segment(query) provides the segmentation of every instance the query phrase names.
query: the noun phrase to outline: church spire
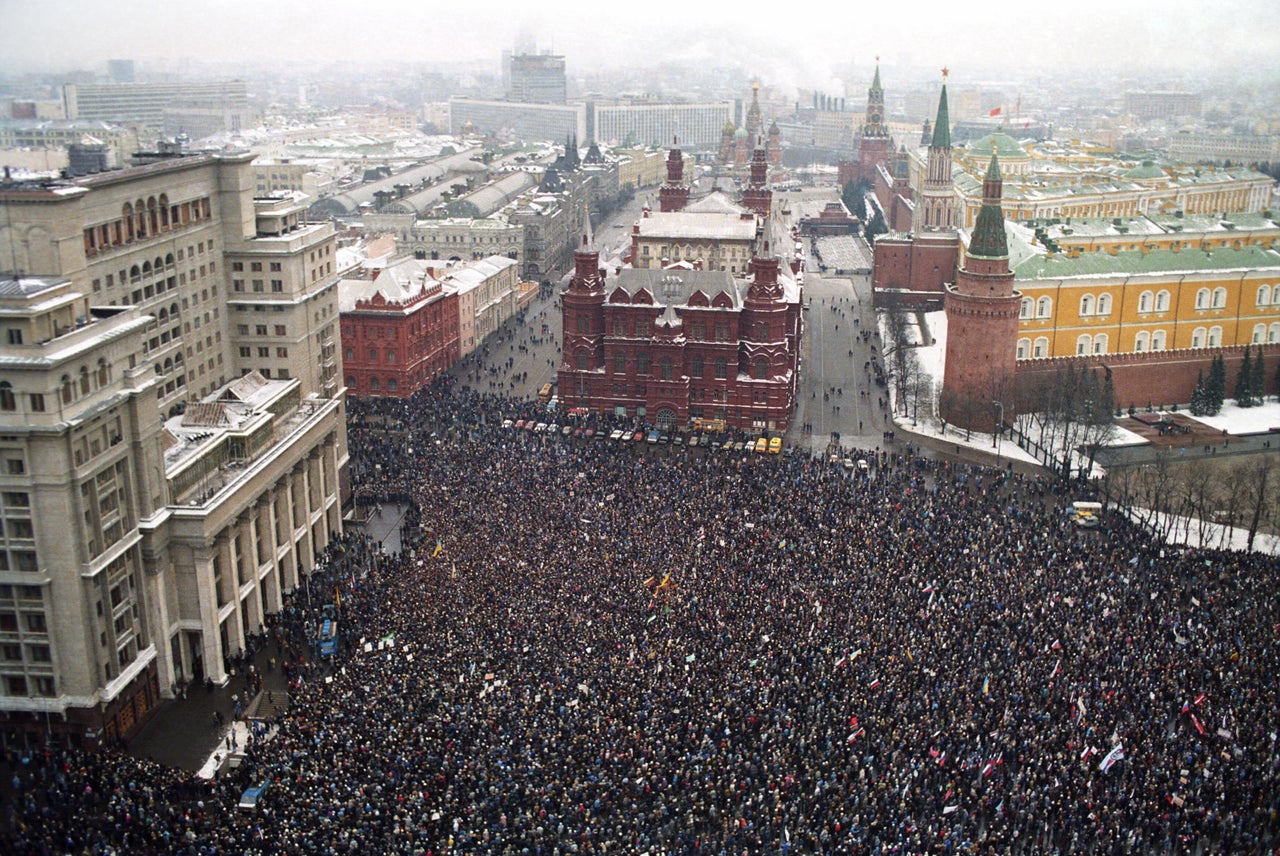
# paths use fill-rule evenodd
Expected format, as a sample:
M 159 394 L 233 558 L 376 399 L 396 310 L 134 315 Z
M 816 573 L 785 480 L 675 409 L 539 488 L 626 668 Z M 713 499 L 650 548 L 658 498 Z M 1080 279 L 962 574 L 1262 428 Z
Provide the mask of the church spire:
M 987 258 L 1006 258 L 1008 254 L 1007 240 L 1001 203 L 1002 195 L 1002 176 L 994 146 L 992 156 L 983 183 L 983 202 L 976 220 L 967 255 Z

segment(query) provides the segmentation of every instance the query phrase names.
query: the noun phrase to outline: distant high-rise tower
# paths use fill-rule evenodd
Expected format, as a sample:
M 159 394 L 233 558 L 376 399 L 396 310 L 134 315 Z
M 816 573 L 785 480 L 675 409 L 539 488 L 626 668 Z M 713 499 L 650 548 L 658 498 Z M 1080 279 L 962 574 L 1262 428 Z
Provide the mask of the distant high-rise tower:
M 952 152 L 946 84 L 946 72 L 944 68 L 942 89 L 928 150 L 926 174 L 922 183 L 914 227 L 918 229 L 954 229 L 956 225 L 956 207 L 952 173 Z
M 861 130 L 859 142 L 859 177 L 871 183 L 875 180 L 876 164 L 883 162 L 887 162 L 894 150 L 892 137 L 885 122 L 884 107 L 884 93 L 881 83 L 878 60 L 873 81 L 868 91 L 868 100 L 865 121 Z
M 945 420 L 965 429 L 993 431 L 997 420 L 1014 416 L 1014 380 L 1020 294 L 1014 290 L 1002 209 L 1002 179 L 997 156 L 994 151 L 983 184 L 983 200 L 963 263 L 945 297 L 947 325 L 943 389 L 940 397 L 941 415 Z
M 510 57 L 509 82 L 507 92 L 508 100 L 526 103 L 565 104 L 567 100 L 567 87 L 564 55 L 542 54 L 517 54 Z

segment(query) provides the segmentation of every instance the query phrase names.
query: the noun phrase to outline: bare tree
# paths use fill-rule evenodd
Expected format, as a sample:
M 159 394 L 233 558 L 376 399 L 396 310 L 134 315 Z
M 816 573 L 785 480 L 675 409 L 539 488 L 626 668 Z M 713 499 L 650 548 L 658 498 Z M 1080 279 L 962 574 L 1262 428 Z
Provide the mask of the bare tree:
M 1277 460 L 1274 455 L 1255 455 L 1248 463 L 1241 465 L 1243 477 L 1239 484 L 1242 509 L 1248 520 L 1247 550 L 1252 550 L 1255 538 L 1262 524 L 1269 519 L 1274 519 L 1280 494 L 1280 479 L 1276 478 Z

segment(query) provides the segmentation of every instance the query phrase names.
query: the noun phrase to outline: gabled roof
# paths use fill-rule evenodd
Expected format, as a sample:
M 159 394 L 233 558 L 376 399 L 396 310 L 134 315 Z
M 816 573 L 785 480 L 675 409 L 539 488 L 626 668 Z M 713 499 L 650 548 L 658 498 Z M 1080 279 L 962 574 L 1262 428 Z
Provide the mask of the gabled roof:
M 612 280 L 614 294 L 618 288 L 633 298 L 642 292 L 646 293 L 657 306 L 686 306 L 694 292 L 700 291 L 709 298 L 714 306 L 718 296 L 723 293 L 728 300 L 729 308 L 740 309 L 742 305 L 742 296 L 739 290 L 739 284 L 728 271 L 660 270 L 624 268 Z

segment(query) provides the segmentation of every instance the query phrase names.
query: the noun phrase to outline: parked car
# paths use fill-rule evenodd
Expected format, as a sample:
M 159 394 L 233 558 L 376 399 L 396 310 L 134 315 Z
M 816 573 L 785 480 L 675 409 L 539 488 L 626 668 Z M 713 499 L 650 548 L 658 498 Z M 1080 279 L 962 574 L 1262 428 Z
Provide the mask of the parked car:
M 782 437 L 774 437 L 769 440 L 768 450 L 770 454 L 780 454 L 782 447 Z
M 754 452 L 763 454 L 767 452 L 769 447 L 769 440 L 765 437 L 760 437 L 755 441 L 754 448 Z
M 647 435 L 647 442 L 651 445 L 656 445 L 659 440 L 660 432 L 656 429 L 651 429 Z

